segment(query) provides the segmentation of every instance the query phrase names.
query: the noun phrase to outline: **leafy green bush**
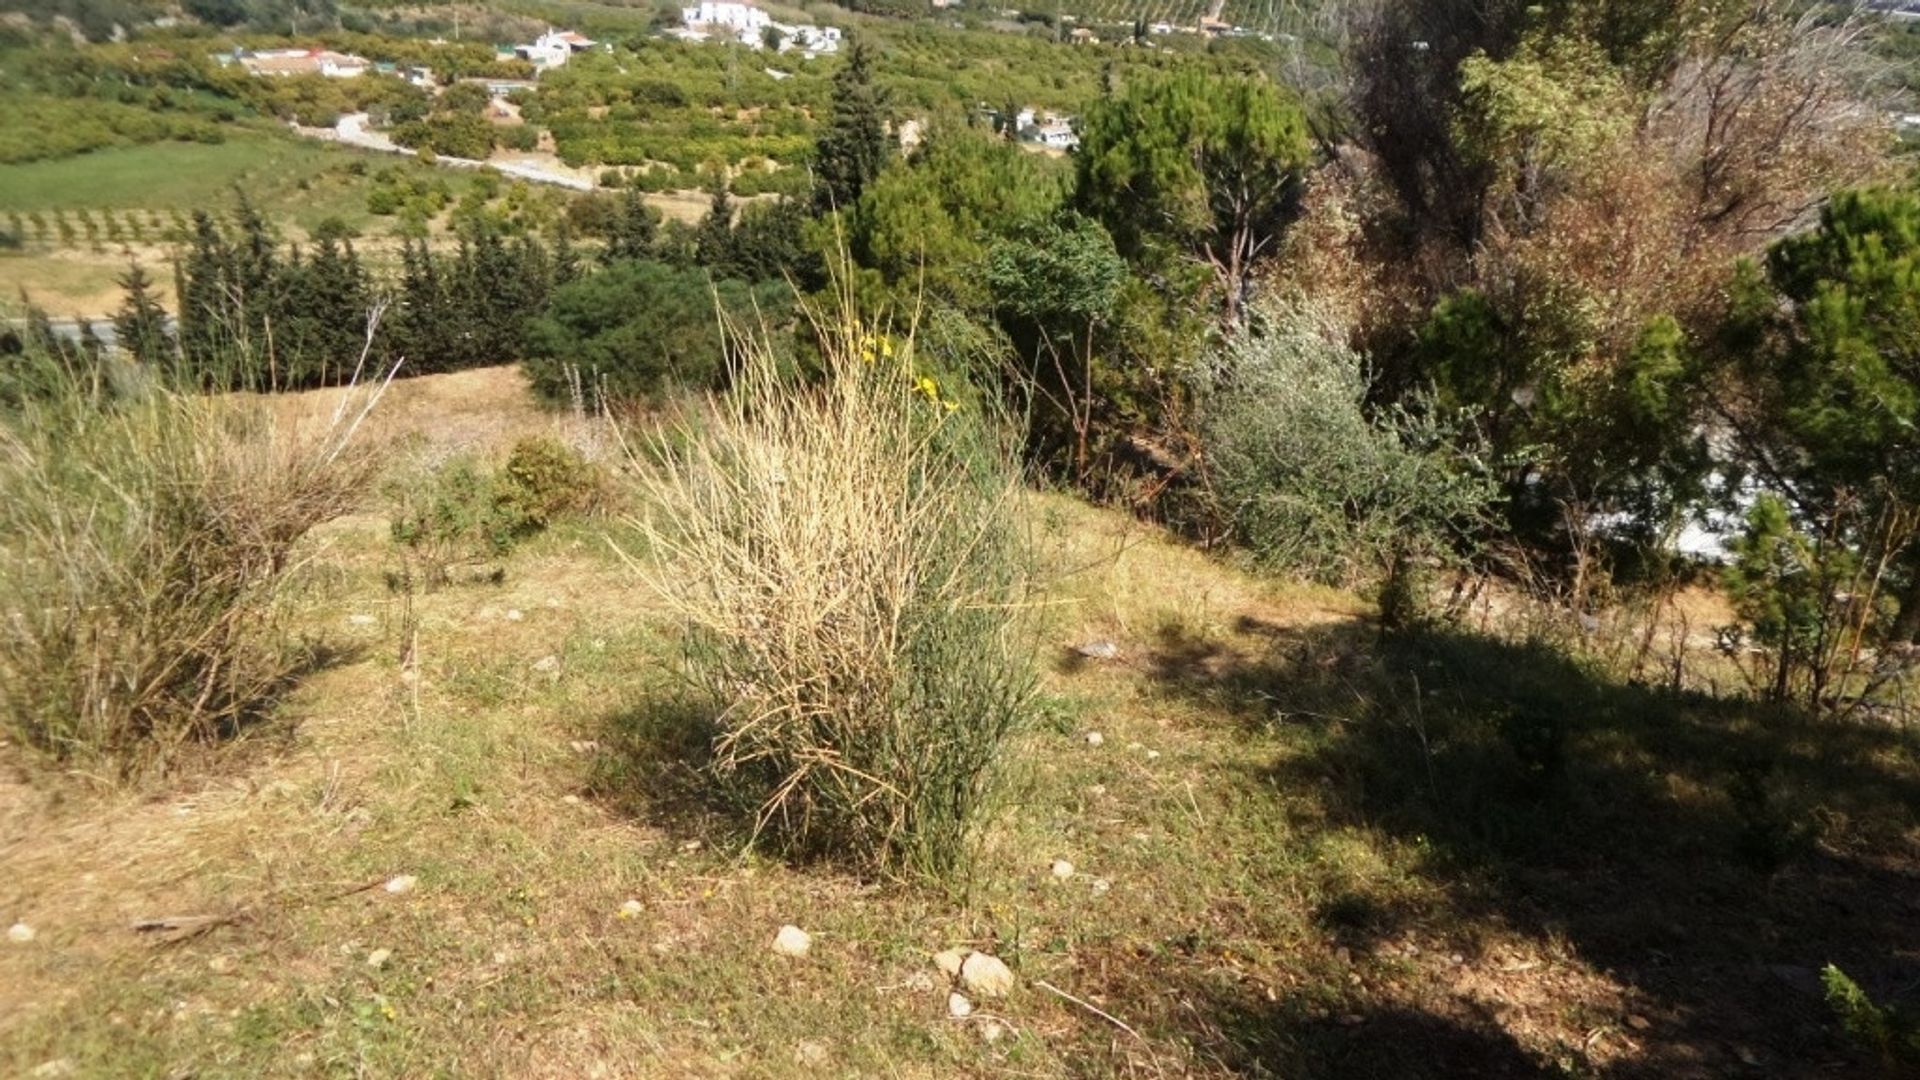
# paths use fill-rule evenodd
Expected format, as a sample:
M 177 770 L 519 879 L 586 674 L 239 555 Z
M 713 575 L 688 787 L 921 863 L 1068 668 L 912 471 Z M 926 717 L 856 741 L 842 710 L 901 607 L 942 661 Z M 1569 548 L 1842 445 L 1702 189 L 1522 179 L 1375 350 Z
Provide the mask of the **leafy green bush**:
M 599 469 L 578 451 L 550 436 L 520 438 L 514 445 L 496 480 L 496 505 L 515 532 L 522 535 L 545 528 L 561 518 L 589 513 L 602 502 L 604 483 Z
M 1836 966 L 1830 964 L 1821 972 L 1827 1002 L 1849 1035 L 1864 1047 L 1881 1057 L 1884 1062 L 1908 1068 L 1920 1066 L 1920 1019 L 1889 1007 L 1875 1003 L 1857 983 Z
M 11 385 L 0 421 L 0 723 L 11 740 L 52 762 L 125 777 L 171 763 L 185 746 L 226 735 L 262 712 L 307 661 L 284 622 L 283 598 L 296 545 L 308 530 L 351 507 L 369 474 L 369 458 L 347 445 L 356 408 L 316 438 L 295 439 L 276 429 L 270 412 L 243 401 L 186 396 L 113 378 L 124 389 L 109 400 L 98 376 L 17 357 L 45 377 Z
M 722 789 L 755 810 L 756 833 L 799 855 L 833 855 L 867 871 L 945 873 L 961 864 L 1004 741 L 1026 715 L 1035 679 L 1016 630 L 1026 556 L 1016 508 L 1021 488 L 1009 454 L 977 406 L 963 406 L 916 365 L 912 345 L 869 332 L 849 316 L 826 319 L 819 382 L 797 386 L 764 341 L 745 345 L 732 391 L 701 426 L 689 422 L 640 462 L 643 528 L 659 561 L 647 573 L 687 628 L 689 673 L 715 713 L 712 772 Z
M 535 436 L 516 441 L 504 466 L 492 471 L 471 456 L 458 456 L 392 481 L 388 487 L 391 537 L 417 560 L 419 572 L 429 587 L 444 585 L 451 579 L 451 568 L 463 562 L 503 556 L 522 541 L 568 516 L 588 513 L 601 503 L 604 484 L 600 471 L 579 452 L 551 437 Z
M 726 349 L 714 311 L 715 305 L 732 317 L 745 318 L 755 311 L 774 318 L 791 302 L 790 290 L 782 282 L 753 288 L 737 281 L 710 282 L 704 271 L 647 261 L 623 261 L 556 290 L 546 310 L 529 325 L 524 366 L 535 392 L 550 402 L 564 405 L 572 400 L 575 374 L 616 400 L 642 400 L 678 388 L 709 388 L 721 384 Z
M 1229 342 L 1216 362 L 1213 388 L 1202 421 L 1220 507 L 1241 537 L 1262 560 L 1318 578 L 1347 581 L 1368 574 L 1398 575 L 1421 560 L 1448 553 L 1482 519 L 1494 495 L 1482 472 L 1449 450 L 1446 430 L 1435 422 L 1398 411 L 1370 417 L 1366 404 L 1368 377 L 1363 359 L 1319 326 L 1308 312 L 1281 311 Z

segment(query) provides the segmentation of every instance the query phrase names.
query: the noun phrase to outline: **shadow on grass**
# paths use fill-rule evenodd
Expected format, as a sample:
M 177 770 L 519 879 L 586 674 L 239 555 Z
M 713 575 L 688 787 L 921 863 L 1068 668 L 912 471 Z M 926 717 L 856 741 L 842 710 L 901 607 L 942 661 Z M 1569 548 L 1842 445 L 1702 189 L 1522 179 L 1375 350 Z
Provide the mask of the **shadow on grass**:
M 659 694 L 607 715 L 600 726 L 600 748 L 587 781 L 588 795 L 619 814 L 660 827 L 678 838 L 731 845 L 742 843 L 751 833 L 750 812 L 735 801 L 709 771 L 716 728 L 711 709 L 685 695 Z
M 1316 915 L 1325 941 L 1362 950 L 1411 926 L 1461 942 L 1488 928 L 1565 945 L 1642 1004 L 1628 1052 L 1592 1070 L 1608 1076 L 1878 1075 L 1881 1068 L 1844 1042 L 1819 994 L 1818 970 L 1834 962 L 1882 999 L 1911 999 L 1920 987 L 1920 854 L 1912 840 L 1920 812 L 1920 750 L 1912 733 L 1616 683 L 1551 650 L 1447 631 L 1386 638 L 1361 621 L 1298 631 L 1243 620 L 1232 646 L 1166 630 L 1147 655 L 1144 669 L 1165 690 L 1280 740 L 1285 749 L 1261 778 L 1314 804 L 1317 821 L 1383 832 L 1425 853 L 1416 869 L 1446 897 L 1432 910 L 1407 912 L 1362 893 L 1338 897 Z M 1194 988 L 1213 1010 L 1199 1043 L 1244 1075 L 1359 1076 L 1537 1075 L 1540 1068 L 1489 1020 L 1461 1018 L 1465 1000 L 1445 993 L 1431 1013 L 1360 995 L 1346 1026 L 1307 1021 L 1267 999 Z

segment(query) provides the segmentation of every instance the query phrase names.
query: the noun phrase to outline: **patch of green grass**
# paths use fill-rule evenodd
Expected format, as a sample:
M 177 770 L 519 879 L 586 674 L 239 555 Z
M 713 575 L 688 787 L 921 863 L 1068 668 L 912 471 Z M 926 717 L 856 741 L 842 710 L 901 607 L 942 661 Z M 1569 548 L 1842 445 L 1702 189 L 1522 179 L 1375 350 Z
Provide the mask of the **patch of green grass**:
M 111 148 L 62 159 L 0 166 L 0 205 L 24 214 L 35 211 L 221 209 L 231 206 L 236 186 L 271 220 L 294 223 L 307 230 L 331 216 L 362 227 L 375 220 L 365 207 L 370 174 L 390 166 L 425 170 L 402 159 L 278 135 L 241 135 L 220 144 L 163 143 Z

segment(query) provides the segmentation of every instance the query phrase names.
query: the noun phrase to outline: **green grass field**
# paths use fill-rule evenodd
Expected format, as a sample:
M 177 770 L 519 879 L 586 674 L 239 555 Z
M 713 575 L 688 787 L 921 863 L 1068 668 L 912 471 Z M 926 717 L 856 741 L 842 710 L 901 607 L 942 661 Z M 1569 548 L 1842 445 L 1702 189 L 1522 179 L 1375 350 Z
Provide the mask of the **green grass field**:
M 308 228 L 331 216 L 361 226 L 373 220 L 366 208 L 367 175 L 386 167 L 423 168 L 398 159 L 320 143 L 273 135 L 248 135 L 215 145 L 165 143 L 107 149 L 69 158 L 0 167 L 0 207 L 25 214 L 31 211 L 219 208 L 231 205 L 236 188 L 271 218 Z

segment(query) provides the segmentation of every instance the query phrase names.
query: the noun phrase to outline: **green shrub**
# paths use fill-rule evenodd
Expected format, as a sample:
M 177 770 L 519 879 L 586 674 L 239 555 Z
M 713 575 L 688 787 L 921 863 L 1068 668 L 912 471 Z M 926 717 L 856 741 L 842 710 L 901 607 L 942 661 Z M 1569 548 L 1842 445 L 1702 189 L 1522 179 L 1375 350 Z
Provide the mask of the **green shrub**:
M 603 483 L 599 470 L 578 451 L 551 437 L 537 436 L 517 440 L 497 478 L 495 500 L 501 514 L 521 536 L 547 527 L 564 517 L 582 515 L 592 511 L 602 500 Z
M 169 764 L 185 746 L 228 734 L 263 711 L 308 659 L 285 626 L 283 598 L 296 545 L 310 528 L 350 508 L 368 477 L 368 457 L 347 446 L 353 411 L 318 438 L 293 438 L 276 429 L 270 413 L 246 402 L 179 395 L 150 387 L 125 388 L 109 399 L 97 379 L 40 365 L 46 376 L 11 386 L 0 412 L 0 723 L 12 741 L 55 763 L 122 778 Z
M 961 407 L 914 363 L 912 345 L 867 332 L 851 316 L 826 321 L 819 381 L 796 385 L 764 341 L 745 344 L 732 390 L 703 424 L 684 424 L 637 464 L 646 514 L 639 523 L 657 557 L 647 573 L 686 627 L 690 679 L 705 695 L 715 716 L 710 770 L 721 789 L 755 812 L 755 834 L 797 855 L 830 855 L 866 871 L 946 874 L 962 864 L 1004 742 L 1028 710 L 1035 679 L 1016 628 L 1027 557 L 1016 514 L 1021 488 L 1008 451 L 976 406 Z
M 493 471 L 471 456 L 458 456 L 389 483 L 390 535 L 418 561 L 417 570 L 430 588 L 448 583 L 454 565 L 507 555 L 519 543 L 567 516 L 585 514 L 601 502 L 603 486 L 599 470 L 577 451 L 552 438 L 541 436 L 517 440 L 502 468 Z
M 1850 1037 L 1887 1063 L 1907 1068 L 1920 1067 L 1920 1019 L 1874 1002 L 1857 983 L 1836 966 L 1829 964 L 1821 974 L 1828 1004 Z
M 1483 472 L 1449 451 L 1446 429 L 1398 410 L 1374 417 L 1367 410 L 1368 377 L 1364 360 L 1304 311 L 1281 311 L 1229 342 L 1217 362 L 1203 416 L 1203 429 L 1220 507 L 1240 537 L 1263 561 L 1321 579 L 1348 581 L 1371 575 L 1385 576 L 1397 603 L 1405 602 L 1403 575 L 1429 557 L 1451 553 L 1461 537 L 1482 520 L 1494 494 Z

